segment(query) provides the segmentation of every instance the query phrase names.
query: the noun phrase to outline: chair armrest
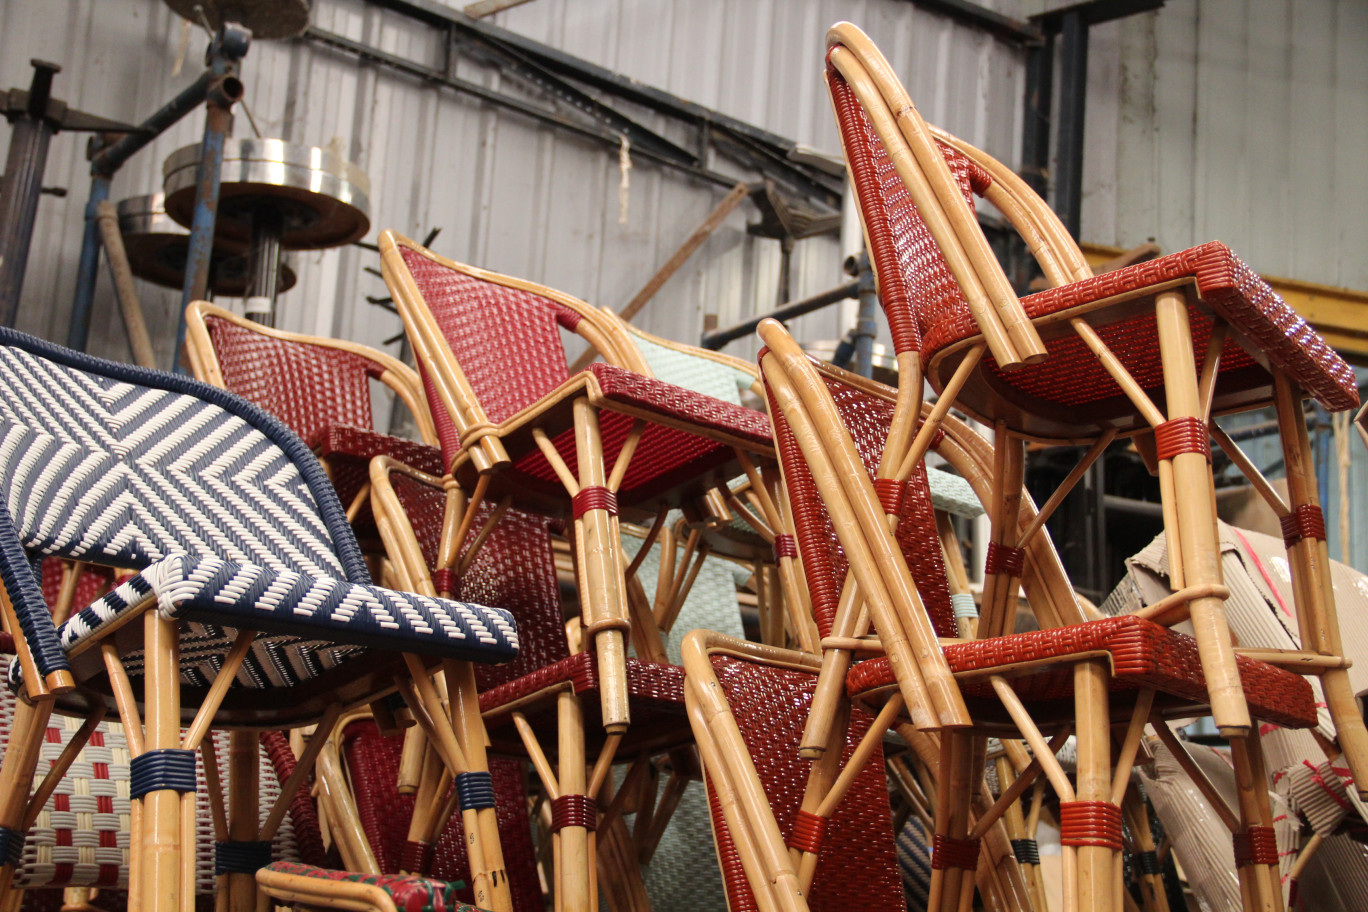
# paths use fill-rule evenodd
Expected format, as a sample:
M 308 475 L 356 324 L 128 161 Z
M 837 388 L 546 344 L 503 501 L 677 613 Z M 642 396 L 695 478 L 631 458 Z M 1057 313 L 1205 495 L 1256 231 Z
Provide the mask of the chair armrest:
M 23 548 L 7 507 L 0 502 L 0 576 L 10 603 L 5 610 L 11 625 L 17 623 L 18 630 L 11 629 L 22 670 L 31 683 L 28 690 L 31 697 L 64 688 L 69 683 L 70 667 L 59 640 L 56 628 L 30 561 Z

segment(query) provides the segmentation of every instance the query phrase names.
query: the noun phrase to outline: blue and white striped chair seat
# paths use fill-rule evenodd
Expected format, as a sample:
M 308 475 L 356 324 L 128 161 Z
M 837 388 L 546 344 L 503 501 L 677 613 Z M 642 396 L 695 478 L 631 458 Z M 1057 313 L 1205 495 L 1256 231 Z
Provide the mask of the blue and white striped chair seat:
M 155 600 L 162 616 L 181 620 L 185 626 L 181 642 L 181 672 L 186 684 L 206 687 L 218 670 L 220 657 L 231 647 L 238 626 L 282 633 L 259 635 L 237 678 L 238 685 L 257 688 L 288 686 L 320 675 L 370 643 L 415 653 L 490 661 L 507 661 L 517 656 L 518 638 L 509 614 L 500 609 L 413 594 L 218 559 L 172 555 L 149 566 L 71 618 L 59 631 L 59 642 L 68 653 L 129 613 Z M 139 651 L 123 654 L 123 666 L 135 676 L 142 670 Z M 345 625 L 348 646 L 329 641 Z
M 0 328 L 0 484 L 5 488 L 0 518 L 0 570 L 41 673 L 68 668 L 67 655 L 80 652 L 125 617 L 156 602 L 162 615 L 180 620 L 183 680 L 193 685 L 208 683 L 241 628 L 262 631 L 235 682 L 238 687 L 274 687 L 314 678 L 374 647 L 492 663 L 515 657 L 518 642 L 511 614 L 500 609 L 392 592 L 373 586 L 342 507 L 315 457 L 286 427 L 248 402 L 188 378 L 105 362 Z M 54 630 L 27 559 L 48 555 L 135 569 L 141 572 Z M 138 650 L 119 649 L 131 675 L 142 670 Z

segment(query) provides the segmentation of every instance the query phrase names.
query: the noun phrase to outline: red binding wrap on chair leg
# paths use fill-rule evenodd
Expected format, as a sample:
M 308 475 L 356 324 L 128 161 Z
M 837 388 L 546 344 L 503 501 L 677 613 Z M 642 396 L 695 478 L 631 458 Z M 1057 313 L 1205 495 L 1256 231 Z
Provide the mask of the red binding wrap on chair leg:
M 824 817 L 800 809 L 795 818 L 792 833 L 787 841 L 787 845 L 804 853 L 815 855 L 819 854 L 828 820 Z
M 565 827 L 580 826 L 591 832 L 596 829 L 597 817 L 596 801 L 586 795 L 570 794 L 561 796 L 552 802 L 552 832 L 558 832 Z
M 1197 417 L 1180 417 L 1165 422 L 1156 426 L 1154 431 L 1158 460 L 1170 460 L 1182 453 L 1201 453 L 1209 463 L 1211 458 L 1208 426 Z
M 1096 846 L 1119 850 L 1123 847 L 1122 815 L 1118 805 L 1103 801 L 1060 802 L 1060 836 L 1062 845 L 1075 847 Z
M 957 868 L 969 871 L 976 871 L 980 853 L 980 841 L 976 839 L 957 839 L 937 834 L 933 838 L 932 868 L 938 870 Z
M 1319 506 L 1312 504 L 1301 504 L 1279 519 L 1285 545 L 1289 549 L 1303 539 L 1325 540 L 1326 536 L 1323 514 Z
M 776 564 L 785 557 L 792 558 L 798 558 L 796 539 L 792 534 L 779 533 L 774 536 L 773 551 Z
M 590 510 L 604 509 L 611 515 L 618 516 L 618 504 L 615 492 L 603 486 L 584 486 L 572 499 L 573 518 L 577 520 Z
M 1243 867 L 1256 864 L 1263 865 L 1277 865 L 1279 861 L 1275 832 L 1272 827 L 1254 825 L 1246 828 L 1244 832 L 1236 834 L 1232 837 L 1236 867 Z
M 1008 576 L 1020 578 L 1023 574 L 1025 553 L 1023 548 L 1000 545 L 991 541 L 988 546 L 985 561 L 985 575 L 995 575 L 999 573 L 1006 572 Z

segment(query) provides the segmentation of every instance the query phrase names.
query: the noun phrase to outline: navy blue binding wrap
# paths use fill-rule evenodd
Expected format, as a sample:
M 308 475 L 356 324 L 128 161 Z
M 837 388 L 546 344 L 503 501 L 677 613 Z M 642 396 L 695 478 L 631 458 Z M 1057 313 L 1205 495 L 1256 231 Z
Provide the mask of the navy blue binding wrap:
M 5 865 L 17 867 L 22 857 L 26 837 L 26 833 L 8 828 L 0 827 L 0 865 Z
M 158 749 L 146 751 L 130 761 L 130 798 L 138 799 L 153 791 L 168 789 L 183 793 L 197 791 L 196 772 L 196 755 L 194 751 L 177 749 Z
M 68 671 L 70 667 L 59 641 L 56 627 L 27 554 L 24 549 L 3 497 L 0 497 L 0 578 L 16 612 L 21 632 L 36 664 L 39 674 L 45 677 L 55 672 Z
M 1018 864 L 1040 865 L 1040 859 L 1037 840 L 1028 838 L 1009 840 Z
M 454 784 L 461 810 L 492 808 L 496 805 L 491 773 L 486 771 L 472 771 L 456 775 Z
M 228 392 L 184 376 L 98 359 L 1 326 L 0 345 L 10 346 L 73 369 L 107 377 L 116 381 L 195 397 L 235 415 L 279 446 L 296 466 L 313 497 L 349 583 L 372 584 L 371 579 L 358 543 L 335 491 L 314 454 L 286 425 L 251 403 Z M 69 669 L 50 615 L 14 522 L 0 497 L 0 577 L 18 616 L 20 627 L 41 675 Z
M 272 863 L 272 843 L 267 841 L 223 841 L 215 843 L 215 875 L 234 874 L 253 874 Z

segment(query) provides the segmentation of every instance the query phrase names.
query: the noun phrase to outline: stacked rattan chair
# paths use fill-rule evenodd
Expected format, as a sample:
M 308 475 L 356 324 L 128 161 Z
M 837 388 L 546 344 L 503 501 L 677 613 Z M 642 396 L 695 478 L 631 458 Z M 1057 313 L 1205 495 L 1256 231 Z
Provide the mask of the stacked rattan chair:
M 1073 240 L 1023 183 L 991 158 L 924 125 L 888 64 L 859 29 L 842 23 L 829 34 L 828 78 L 898 356 L 930 379 L 947 407 L 951 402 L 995 428 L 994 488 L 1003 493 L 1019 489 L 1024 439 L 1093 444 L 1070 484 L 1116 435 L 1132 435 L 1160 476 L 1170 553 L 1175 556 L 1174 595 L 1148 610 L 1150 618 L 1168 623 L 1191 617 L 1216 724 L 1232 742 L 1243 790 L 1235 836 L 1246 893 L 1268 908 L 1280 906 L 1269 816 L 1257 730 L 1250 721 L 1251 671 L 1233 647 L 1224 618 L 1214 523 L 1207 437 L 1215 437 L 1280 515 L 1303 599 L 1298 601 L 1305 652 L 1259 657 L 1290 667 L 1316 665 L 1350 765 L 1362 765 L 1364 729 L 1347 687 L 1324 565 L 1324 539 L 1299 403 L 1308 394 L 1334 410 L 1358 400 L 1349 369 L 1275 294 L 1221 244 L 1211 244 L 1092 279 Z M 1291 504 L 1284 503 L 1211 420 L 1212 415 L 1273 402 L 1278 407 L 1290 482 Z M 1000 492 L 995 498 L 982 636 L 1006 631 L 1024 554 L 1014 499 Z M 989 250 L 972 213 L 973 191 L 985 195 L 1021 231 L 1055 289 L 1018 301 Z M 1083 745 L 1080 728 L 1080 767 L 1102 771 L 1110 764 L 1106 742 Z M 1088 787 L 1091 800 L 1105 798 L 1099 780 Z M 1044 505 L 1047 514 L 1063 493 Z
M 0 889 L 8 888 L 14 855 L 22 849 L 38 738 L 53 711 L 86 715 L 115 704 L 132 749 L 132 903 L 151 909 L 185 909 L 193 903 L 188 848 L 194 845 L 194 757 L 211 728 L 229 728 L 236 758 L 227 777 L 228 809 L 211 782 L 209 800 L 234 908 L 255 905 L 253 872 L 268 860 L 259 843 L 272 835 L 315 755 L 307 751 L 263 828 L 256 815 L 256 735 L 238 730 L 319 723 L 321 739 L 343 709 L 400 690 L 425 694 L 413 700 L 415 715 L 450 734 L 451 722 L 425 675 L 428 662 L 457 660 L 504 661 L 517 654 L 517 633 L 506 611 L 373 587 L 341 505 L 317 461 L 293 434 L 252 405 L 196 381 L 91 359 L 16 333 L 0 333 L 0 428 L 0 472 L 7 500 L 0 514 L 0 572 L 6 591 L 5 626 L 17 635 L 14 675 L 23 693 L 0 778 L 0 837 L 4 842 Z M 52 555 L 137 571 L 112 591 L 56 627 L 36 581 L 29 555 Z M 457 776 L 469 773 L 459 744 L 450 736 L 442 742 L 444 760 Z M 497 870 L 476 863 L 476 891 L 490 892 Z M 64 774 L 60 763 L 44 777 L 50 783 Z

